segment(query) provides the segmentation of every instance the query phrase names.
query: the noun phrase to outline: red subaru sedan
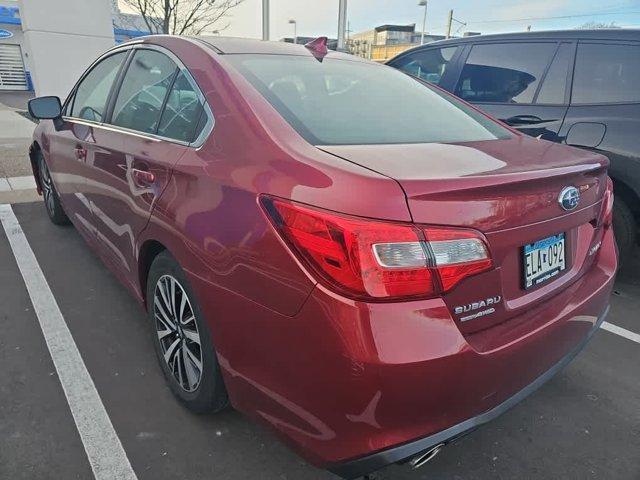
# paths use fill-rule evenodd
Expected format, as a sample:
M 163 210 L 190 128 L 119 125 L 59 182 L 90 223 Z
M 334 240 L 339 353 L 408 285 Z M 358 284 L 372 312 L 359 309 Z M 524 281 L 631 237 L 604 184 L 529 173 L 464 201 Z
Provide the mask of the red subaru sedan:
M 511 408 L 565 366 L 585 344 L 605 317 L 618 261 L 611 225 L 613 196 L 605 156 L 524 136 L 435 87 L 425 85 L 391 68 L 326 50 L 322 41 L 305 46 L 237 39 L 154 36 L 115 47 L 97 60 L 80 79 L 62 105 L 56 96 L 31 100 L 31 114 L 41 119 L 29 154 L 48 215 L 55 224 L 71 222 L 126 287 L 146 307 L 159 361 L 171 391 L 190 409 L 200 412 L 231 406 L 266 423 L 311 462 L 346 478 L 354 478 L 395 462 L 425 463 L 443 446 Z

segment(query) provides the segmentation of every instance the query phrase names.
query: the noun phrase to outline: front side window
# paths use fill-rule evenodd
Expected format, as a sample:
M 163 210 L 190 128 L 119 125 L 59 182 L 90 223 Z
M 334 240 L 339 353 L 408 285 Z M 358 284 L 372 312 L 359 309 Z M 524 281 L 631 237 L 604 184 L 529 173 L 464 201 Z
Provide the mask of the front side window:
M 439 84 L 451 60 L 458 47 L 454 47 L 436 48 L 425 50 L 420 50 L 402 57 L 396 62 L 392 66 L 421 79 L 435 84 Z
M 510 135 L 506 129 L 449 95 L 440 92 L 391 67 L 364 62 L 326 58 L 321 62 L 312 57 L 280 55 L 242 55 L 226 55 L 227 60 L 233 64 L 293 128 L 310 143 L 316 145 L 376 144 L 480 141 L 506 137 Z
M 473 46 L 462 72 L 456 90 L 456 95 L 468 101 L 478 103 L 531 103 L 541 78 L 556 49 L 556 43 L 515 43 L 511 44 L 477 44 Z
M 103 121 L 107 100 L 114 81 L 121 65 L 125 58 L 128 52 L 119 52 L 106 58 L 96 65 L 85 77 L 77 87 L 71 109 L 71 116 L 82 119 L 100 122 Z
M 159 123 L 165 98 L 178 72 L 178 67 L 169 57 L 159 52 L 152 50 L 139 49 L 135 53 L 125 75 L 116 100 L 111 122 L 115 125 L 146 133 L 156 133 Z
M 192 142 L 198 135 L 203 125 L 199 122 L 201 115 L 204 115 L 203 106 L 198 91 L 186 73 L 182 70 L 176 78 L 173 85 L 166 102 L 166 107 L 162 114 L 157 133 L 162 136 L 185 142 Z
M 577 104 L 629 102 L 640 102 L 640 89 L 638 82 L 640 75 L 640 45 L 588 44 L 579 44 L 577 53 L 572 94 L 572 103 Z

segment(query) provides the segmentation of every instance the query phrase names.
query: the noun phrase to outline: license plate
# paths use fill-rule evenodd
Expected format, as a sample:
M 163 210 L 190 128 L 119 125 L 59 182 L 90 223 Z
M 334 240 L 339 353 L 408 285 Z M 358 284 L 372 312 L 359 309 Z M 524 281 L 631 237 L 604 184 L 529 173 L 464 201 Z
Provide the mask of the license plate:
M 524 282 L 525 289 L 531 288 L 547 281 L 556 276 L 566 268 L 565 257 L 565 236 L 563 232 L 559 234 L 539 240 L 531 244 L 525 245 L 523 250 Z

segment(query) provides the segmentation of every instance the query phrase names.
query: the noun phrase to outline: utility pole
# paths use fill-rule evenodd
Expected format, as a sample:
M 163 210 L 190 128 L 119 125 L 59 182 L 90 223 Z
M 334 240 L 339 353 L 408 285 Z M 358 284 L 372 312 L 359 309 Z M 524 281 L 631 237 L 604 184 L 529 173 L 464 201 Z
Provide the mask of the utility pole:
M 427 8 L 427 0 L 420 0 L 418 4 L 418 6 L 424 6 L 424 11 L 422 27 L 420 45 L 424 44 L 424 39 L 426 26 Z
M 453 12 L 452 8 L 449 12 L 448 17 L 447 30 L 446 37 L 448 40 L 451 36 L 451 33 L 453 17 Z
M 339 0 L 339 6 L 338 27 L 337 50 L 340 51 L 344 51 L 345 47 L 346 20 L 347 18 L 347 0 Z
M 293 43 L 296 44 L 298 43 L 297 30 L 297 22 L 295 19 L 291 19 L 287 22 L 290 24 L 293 24 L 294 28 L 294 32 Z
M 262 38 L 264 41 L 268 41 L 270 37 L 269 28 L 269 0 L 262 0 Z

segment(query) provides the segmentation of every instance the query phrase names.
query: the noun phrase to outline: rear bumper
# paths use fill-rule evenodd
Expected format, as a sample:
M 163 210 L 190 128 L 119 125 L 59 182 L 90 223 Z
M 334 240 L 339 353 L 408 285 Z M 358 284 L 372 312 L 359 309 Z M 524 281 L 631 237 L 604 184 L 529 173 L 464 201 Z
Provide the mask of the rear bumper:
M 382 468 L 390 464 L 401 462 L 442 443 L 448 443 L 467 434 L 501 415 L 516 405 L 539 388 L 568 365 L 587 344 L 594 333 L 601 325 L 610 310 L 608 304 L 604 311 L 599 317 L 597 321 L 582 341 L 570 352 L 548 370 L 522 389 L 495 407 L 479 415 L 475 416 L 437 433 L 409 443 L 350 461 L 328 467 L 327 469 L 333 473 L 346 479 L 353 479 Z
M 602 240 L 601 250 L 583 275 L 550 298 L 504 322 L 478 332 L 463 334 L 442 299 L 430 299 L 410 302 L 370 304 L 348 300 L 317 286 L 296 316 L 287 317 L 222 291 L 213 295 L 210 284 L 200 294 L 206 312 L 231 312 L 212 321 L 217 352 L 232 405 L 237 409 L 269 425 L 303 457 L 348 479 L 415 455 L 442 441 L 449 441 L 494 418 L 527 396 L 570 361 L 588 340 L 603 319 L 613 285 L 618 258 L 611 229 Z

